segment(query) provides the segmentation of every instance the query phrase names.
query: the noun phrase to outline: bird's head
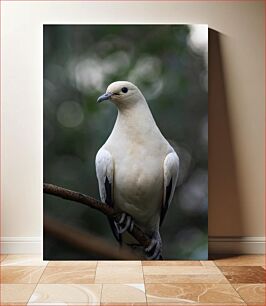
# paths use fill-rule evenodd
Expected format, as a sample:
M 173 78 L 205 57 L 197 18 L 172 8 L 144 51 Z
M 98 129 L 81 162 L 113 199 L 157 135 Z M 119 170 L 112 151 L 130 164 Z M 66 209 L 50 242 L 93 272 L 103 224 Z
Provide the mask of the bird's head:
M 103 102 L 101 101 L 109 100 L 114 103 L 118 107 L 126 106 L 130 106 L 135 104 L 140 101 L 145 100 L 142 94 L 138 88 L 133 84 L 127 81 L 116 81 L 118 82 L 111 83 L 108 87 L 105 94 L 101 95 L 97 100 L 98 103 Z

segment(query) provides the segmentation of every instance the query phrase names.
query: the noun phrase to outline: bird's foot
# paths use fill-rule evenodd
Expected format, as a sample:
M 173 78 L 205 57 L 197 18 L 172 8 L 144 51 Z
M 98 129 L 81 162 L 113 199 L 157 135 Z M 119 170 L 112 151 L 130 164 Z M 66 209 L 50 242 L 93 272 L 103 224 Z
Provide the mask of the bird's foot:
M 119 221 L 115 223 L 118 233 L 121 234 L 128 230 L 131 232 L 132 231 L 134 226 L 134 222 L 131 216 L 123 212 Z
M 154 232 L 152 236 L 150 245 L 144 249 L 146 254 L 146 258 L 150 260 L 159 259 L 161 259 L 162 245 L 162 241 L 160 235 L 161 234 L 157 231 L 155 232 Z

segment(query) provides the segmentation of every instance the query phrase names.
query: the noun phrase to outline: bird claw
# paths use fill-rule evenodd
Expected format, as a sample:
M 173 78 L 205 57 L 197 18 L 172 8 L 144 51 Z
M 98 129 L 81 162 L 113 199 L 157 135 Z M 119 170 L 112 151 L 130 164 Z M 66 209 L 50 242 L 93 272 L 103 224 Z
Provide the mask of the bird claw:
M 160 259 L 161 257 L 162 247 L 162 243 L 161 238 L 159 232 L 155 232 L 152 237 L 150 245 L 144 249 L 146 254 L 146 258 L 149 260 L 151 260 Z
M 123 234 L 125 231 L 129 230 L 130 232 L 132 231 L 134 226 L 134 222 L 131 216 L 125 213 L 122 213 L 120 220 L 117 222 L 115 222 L 116 227 L 119 234 Z

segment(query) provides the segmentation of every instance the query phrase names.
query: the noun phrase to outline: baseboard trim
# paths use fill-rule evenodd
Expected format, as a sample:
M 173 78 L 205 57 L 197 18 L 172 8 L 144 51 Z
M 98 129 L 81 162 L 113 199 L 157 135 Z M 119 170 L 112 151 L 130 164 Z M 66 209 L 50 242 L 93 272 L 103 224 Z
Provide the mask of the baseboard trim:
M 265 254 L 265 237 L 209 237 L 209 254 Z M 42 253 L 42 237 L 1 237 L 1 253 L 4 254 Z
M 252 236 L 254 237 L 209 237 L 209 254 L 265 254 L 265 237 L 256 237 Z
M 4 254 L 34 254 L 34 253 L 38 254 L 42 253 L 42 241 L 41 237 L 1 237 L 1 253 Z

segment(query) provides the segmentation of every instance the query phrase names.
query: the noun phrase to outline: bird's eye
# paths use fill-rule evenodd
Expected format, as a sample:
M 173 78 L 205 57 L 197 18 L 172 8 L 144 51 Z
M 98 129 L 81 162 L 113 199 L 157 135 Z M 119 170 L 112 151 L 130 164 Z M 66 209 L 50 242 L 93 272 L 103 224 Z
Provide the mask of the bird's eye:
M 126 87 L 124 87 L 120 90 L 124 93 L 127 93 L 128 92 L 128 88 Z

